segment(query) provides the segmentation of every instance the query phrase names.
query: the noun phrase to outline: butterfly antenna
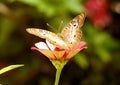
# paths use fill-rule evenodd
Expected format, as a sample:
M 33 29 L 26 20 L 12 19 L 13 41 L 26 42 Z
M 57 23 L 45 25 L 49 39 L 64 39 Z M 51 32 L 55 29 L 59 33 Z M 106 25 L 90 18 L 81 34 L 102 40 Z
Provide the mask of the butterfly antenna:
M 59 27 L 58 26 L 58 31 L 60 31 L 63 24 L 63 21 L 61 21 Z
M 54 31 L 55 28 L 49 24 L 47 23 L 46 23 L 48 27 L 52 28 Z

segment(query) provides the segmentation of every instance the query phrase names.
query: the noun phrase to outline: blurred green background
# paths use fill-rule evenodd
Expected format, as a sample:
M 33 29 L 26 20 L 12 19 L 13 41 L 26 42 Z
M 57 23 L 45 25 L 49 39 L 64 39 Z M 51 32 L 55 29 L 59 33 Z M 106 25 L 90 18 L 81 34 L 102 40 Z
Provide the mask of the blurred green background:
M 45 56 L 40 53 L 36 51 L 31 51 L 30 49 L 35 43 L 40 41 L 41 39 L 35 36 L 31 35 L 26 32 L 26 28 L 30 27 L 31 28 L 37 28 L 46 29 L 55 32 L 59 32 L 64 26 L 67 23 L 76 16 L 82 12 L 86 12 L 86 19 L 84 25 L 81 29 L 83 31 L 83 35 L 82 40 L 87 42 L 88 49 L 83 50 L 72 59 L 68 63 L 64 68 L 61 75 L 60 84 L 58 85 L 120 85 L 120 44 L 120 8 L 117 8 L 120 4 L 119 0 L 90 0 L 0 0 L 0 68 L 13 64 L 24 64 L 25 66 L 8 72 L 4 74 L 0 75 L 0 84 L 5 85 L 53 85 L 55 76 L 55 69 L 52 65 L 50 61 Z M 52 27 L 47 26 L 46 23 L 49 23 Z M 60 24 L 63 26 L 59 29 Z M 64 22 L 61 24 L 62 20 Z

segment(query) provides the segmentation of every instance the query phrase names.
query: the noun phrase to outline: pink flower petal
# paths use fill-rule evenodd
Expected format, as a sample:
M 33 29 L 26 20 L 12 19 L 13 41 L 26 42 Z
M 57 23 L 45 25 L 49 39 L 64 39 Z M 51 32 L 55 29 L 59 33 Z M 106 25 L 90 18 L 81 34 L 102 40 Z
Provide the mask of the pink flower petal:
M 40 52 L 50 59 L 55 59 L 55 57 L 52 51 L 48 50 L 39 50 Z
M 87 47 L 85 46 L 86 44 L 86 42 L 82 41 L 71 50 L 66 50 L 66 54 L 67 53 L 65 57 L 67 59 L 69 59 L 76 55 L 78 52 Z
M 53 51 L 46 49 L 41 49 L 34 47 L 30 48 L 33 50 L 37 50 L 38 51 L 50 59 L 55 59 L 55 57 L 53 53 Z
M 65 59 L 69 60 L 70 59 L 74 56 L 80 51 L 78 50 L 71 50 L 65 58 Z
M 81 48 L 83 48 L 86 44 L 86 42 L 84 41 L 82 41 L 71 50 L 81 50 Z

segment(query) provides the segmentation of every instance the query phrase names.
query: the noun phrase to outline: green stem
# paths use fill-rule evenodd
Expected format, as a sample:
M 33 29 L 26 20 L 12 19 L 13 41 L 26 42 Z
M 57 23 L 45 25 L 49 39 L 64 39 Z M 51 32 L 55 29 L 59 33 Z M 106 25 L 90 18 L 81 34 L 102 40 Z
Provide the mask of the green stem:
M 61 68 L 57 68 L 56 71 L 56 76 L 54 85 L 58 85 L 59 83 L 60 77 L 63 67 L 59 67 Z
M 61 73 L 64 66 L 66 65 L 67 61 L 64 61 L 52 60 L 52 64 L 55 66 L 56 70 L 56 74 L 55 81 L 54 85 L 58 85 L 59 83 Z

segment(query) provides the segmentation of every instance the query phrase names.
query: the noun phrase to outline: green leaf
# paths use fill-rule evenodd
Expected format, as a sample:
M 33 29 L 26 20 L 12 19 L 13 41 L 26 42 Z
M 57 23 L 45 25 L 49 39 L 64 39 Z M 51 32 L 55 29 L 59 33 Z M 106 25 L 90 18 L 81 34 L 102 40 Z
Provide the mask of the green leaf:
M 22 64 L 18 65 L 11 65 L 4 68 L 0 70 L 0 74 L 2 74 L 10 70 L 20 67 L 25 66 Z

